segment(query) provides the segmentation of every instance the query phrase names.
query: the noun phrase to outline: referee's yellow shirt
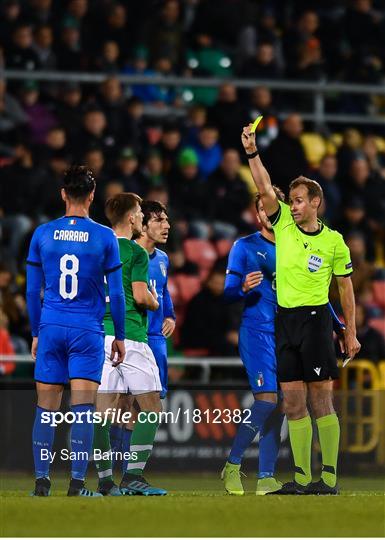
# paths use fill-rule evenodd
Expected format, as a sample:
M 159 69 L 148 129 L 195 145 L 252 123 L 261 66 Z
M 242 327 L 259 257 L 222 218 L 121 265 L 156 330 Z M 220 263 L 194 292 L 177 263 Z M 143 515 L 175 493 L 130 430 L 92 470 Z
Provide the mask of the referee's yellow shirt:
M 333 274 L 337 276 L 349 276 L 352 272 L 352 264 L 349 250 L 345 243 L 341 234 L 329 228 L 320 222 L 320 229 L 313 233 L 307 233 L 298 226 L 293 219 L 288 205 L 279 200 L 280 207 L 277 214 L 271 216 L 272 225 L 274 230 L 276 243 L 276 276 L 278 305 L 287 308 L 328 304 L 329 285 Z

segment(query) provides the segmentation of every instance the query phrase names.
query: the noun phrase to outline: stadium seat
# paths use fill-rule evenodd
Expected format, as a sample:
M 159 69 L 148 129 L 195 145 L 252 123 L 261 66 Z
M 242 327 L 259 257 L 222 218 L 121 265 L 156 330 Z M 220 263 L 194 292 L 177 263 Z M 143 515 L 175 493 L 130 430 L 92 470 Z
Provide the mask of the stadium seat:
M 184 241 L 183 247 L 186 259 L 197 264 L 200 268 L 202 270 L 207 272 L 211 269 L 217 258 L 217 253 L 213 246 L 209 241 L 201 239 L 188 239 Z
M 305 153 L 307 159 L 312 167 L 318 167 L 321 159 L 325 155 L 326 151 L 326 146 L 324 138 L 320 135 L 316 133 L 303 133 L 301 136 L 301 142 L 304 148 Z
M 231 248 L 233 243 L 231 240 L 225 239 L 221 239 L 216 242 L 215 246 L 217 251 L 218 257 L 223 257 L 227 256 Z
M 191 275 L 178 274 L 172 278 L 178 291 L 178 298 L 181 304 L 186 304 L 200 291 L 201 287 L 201 282 L 200 277 Z
M 385 318 L 374 318 L 369 321 L 369 326 L 379 331 L 384 337 L 385 339 Z
M 373 281 L 372 285 L 373 291 L 373 296 L 375 303 L 376 303 L 384 309 L 385 309 L 385 281 L 375 280 L 377 281 Z

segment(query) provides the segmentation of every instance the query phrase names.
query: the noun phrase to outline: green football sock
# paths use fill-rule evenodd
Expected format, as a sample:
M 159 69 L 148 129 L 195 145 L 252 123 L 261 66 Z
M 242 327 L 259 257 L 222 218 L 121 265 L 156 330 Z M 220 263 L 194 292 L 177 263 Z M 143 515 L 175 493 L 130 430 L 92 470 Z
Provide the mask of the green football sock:
M 322 463 L 323 465 L 321 477 L 328 486 L 332 487 L 336 486 L 337 476 L 336 477 L 340 434 L 340 427 L 337 415 L 334 413 L 316 419 L 322 455 Z
M 289 428 L 290 442 L 295 464 L 295 481 L 302 485 L 306 485 L 310 483 L 312 479 L 311 470 L 311 457 L 312 435 L 312 425 L 310 416 L 305 417 L 297 420 L 289 420 L 288 422 Z
M 137 419 L 137 421 L 132 434 L 130 448 L 130 456 L 127 465 L 127 472 L 131 474 L 141 475 L 151 454 L 156 433 L 159 423 L 158 419 L 154 424 L 154 413 L 150 413 L 143 411 L 140 414 L 140 423 Z
M 93 444 L 95 463 L 100 483 L 113 480 L 112 471 L 111 446 L 110 441 L 110 431 L 111 423 L 108 419 L 105 426 L 97 422 L 94 426 L 94 440 Z M 98 459 L 97 454 L 103 454 L 103 458 Z

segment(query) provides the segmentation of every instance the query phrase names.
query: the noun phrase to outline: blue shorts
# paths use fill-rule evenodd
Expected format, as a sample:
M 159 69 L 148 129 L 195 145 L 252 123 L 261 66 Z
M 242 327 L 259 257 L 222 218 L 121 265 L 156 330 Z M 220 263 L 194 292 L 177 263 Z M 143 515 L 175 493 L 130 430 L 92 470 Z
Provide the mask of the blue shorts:
M 37 357 L 35 367 L 35 381 L 49 384 L 65 384 L 70 379 L 85 379 L 100 383 L 104 360 L 104 334 L 76 328 L 45 324 L 39 328 Z
M 254 393 L 273 392 L 277 392 L 277 375 L 275 345 L 275 337 L 274 333 L 262 332 L 246 327 L 241 326 L 239 333 L 239 353 L 246 370 L 251 388 Z
M 166 338 L 159 336 L 148 336 L 148 344 L 152 351 L 154 355 L 156 362 L 158 366 L 162 390 L 160 394 L 161 399 L 165 399 L 168 389 L 168 376 L 167 353 L 167 347 Z

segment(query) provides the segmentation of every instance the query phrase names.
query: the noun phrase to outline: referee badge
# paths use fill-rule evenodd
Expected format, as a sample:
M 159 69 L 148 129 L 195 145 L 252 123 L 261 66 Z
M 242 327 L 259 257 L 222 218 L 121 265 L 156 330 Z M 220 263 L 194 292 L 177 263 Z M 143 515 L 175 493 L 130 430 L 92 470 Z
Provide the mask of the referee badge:
M 308 270 L 311 272 L 315 272 L 319 270 L 322 265 L 323 261 L 319 256 L 314 255 L 310 255 L 308 262 Z

